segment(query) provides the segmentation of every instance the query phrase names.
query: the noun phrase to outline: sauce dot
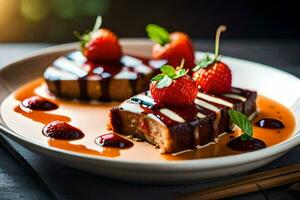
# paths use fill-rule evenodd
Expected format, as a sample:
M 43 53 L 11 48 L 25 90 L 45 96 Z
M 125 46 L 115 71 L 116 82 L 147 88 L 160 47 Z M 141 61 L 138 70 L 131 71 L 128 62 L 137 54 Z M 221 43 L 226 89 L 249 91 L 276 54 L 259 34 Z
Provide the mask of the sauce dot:
M 57 105 L 39 96 L 34 96 L 27 98 L 21 102 L 21 107 L 26 108 L 33 110 L 35 110 L 48 111 L 57 109 L 58 107 Z
M 268 118 L 264 118 L 262 119 L 261 119 L 255 123 L 255 127 L 256 126 L 263 128 L 276 129 L 281 129 L 285 127 L 283 123 L 280 121 L 276 119 Z
M 240 136 L 236 138 L 227 143 L 227 146 L 232 149 L 238 151 L 253 151 L 258 150 L 264 148 L 266 148 L 266 143 L 261 140 L 254 138 L 250 138 L 247 140 L 243 140 L 242 141 L 241 136 Z
M 95 139 L 95 143 L 100 146 L 107 147 L 125 148 L 129 148 L 133 146 L 133 143 L 130 141 L 124 138 L 119 136 L 119 135 L 111 133 L 107 133 L 100 136 Z
M 55 139 L 70 140 L 74 140 L 83 138 L 84 136 L 83 132 L 79 129 L 68 124 L 68 123 L 61 121 L 53 121 L 45 126 L 42 131 L 42 132 L 45 136 L 50 137 Z

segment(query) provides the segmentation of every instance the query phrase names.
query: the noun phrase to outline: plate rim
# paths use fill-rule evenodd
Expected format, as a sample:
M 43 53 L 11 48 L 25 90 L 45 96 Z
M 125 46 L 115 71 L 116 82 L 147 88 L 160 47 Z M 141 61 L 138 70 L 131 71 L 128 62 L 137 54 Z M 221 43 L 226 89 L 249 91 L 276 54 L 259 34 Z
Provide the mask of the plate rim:
M 101 156 L 97 156 L 65 150 L 53 147 L 31 140 L 9 129 L 0 124 L 0 134 L 4 133 L 4 135 L 15 141 L 21 142 L 21 145 L 25 143 L 32 146 L 48 151 L 55 154 L 63 154 L 71 157 L 85 159 L 89 159 L 94 161 L 115 163 L 128 166 L 133 164 L 136 165 L 143 166 L 152 170 L 157 169 L 161 170 L 161 167 L 169 170 L 172 168 L 190 170 L 209 169 L 232 166 L 235 165 L 240 165 L 255 161 L 261 160 L 273 156 L 287 152 L 299 144 L 300 144 L 300 136 L 299 131 L 294 133 L 294 136 L 283 142 L 267 148 L 251 152 L 242 153 L 242 154 L 217 157 L 199 159 L 189 160 L 179 160 L 157 161 L 152 161 L 150 162 L 146 161 L 126 160 L 118 158 L 112 158 Z M 49 54 L 68 51 L 76 48 L 77 42 L 69 43 L 51 46 L 37 50 L 19 57 L 6 64 L 0 69 L 0 73 L 7 68 L 25 60 L 32 59 Z M 256 62 L 228 56 L 224 56 L 223 58 L 256 65 L 263 68 L 279 72 L 300 83 L 300 79 L 293 75 L 280 69 Z M 146 44 L 148 45 L 152 43 L 144 39 L 127 38 L 125 39 L 121 39 L 121 44 L 136 43 Z M 204 54 L 203 52 L 195 51 L 196 55 Z

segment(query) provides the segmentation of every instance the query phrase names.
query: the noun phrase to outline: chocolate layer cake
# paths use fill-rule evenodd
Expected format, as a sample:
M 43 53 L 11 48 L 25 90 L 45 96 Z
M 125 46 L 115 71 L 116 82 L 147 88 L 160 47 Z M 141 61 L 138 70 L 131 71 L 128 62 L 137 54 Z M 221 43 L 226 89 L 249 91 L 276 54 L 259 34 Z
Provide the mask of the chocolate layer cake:
M 252 91 L 235 88 L 230 92 L 221 96 L 213 96 L 199 92 L 193 106 L 177 108 L 171 108 L 155 103 L 149 92 L 139 94 L 125 101 L 118 107 L 113 108 L 110 113 L 110 123 L 113 130 L 118 133 L 126 135 L 131 135 L 142 139 L 154 145 L 159 149 L 161 153 L 172 153 L 188 149 L 193 149 L 214 141 L 221 134 L 231 130 L 231 125 L 228 113 L 228 109 L 234 109 L 244 113 L 247 117 L 256 112 L 256 101 L 257 93 Z
M 44 77 L 51 92 L 60 97 L 85 100 L 91 100 L 108 101 L 113 100 L 122 101 L 132 96 L 148 89 L 149 81 L 159 70 L 159 68 L 167 62 L 163 60 L 151 60 L 143 58 L 139 58 L 127 55 L 123 56 L 120 61 L 114 61 L 93 63 L 87 61 L 80 51 L 75 51 L 59 58 L 53 62 L 52 66 L 48 67 L 44 73 Z

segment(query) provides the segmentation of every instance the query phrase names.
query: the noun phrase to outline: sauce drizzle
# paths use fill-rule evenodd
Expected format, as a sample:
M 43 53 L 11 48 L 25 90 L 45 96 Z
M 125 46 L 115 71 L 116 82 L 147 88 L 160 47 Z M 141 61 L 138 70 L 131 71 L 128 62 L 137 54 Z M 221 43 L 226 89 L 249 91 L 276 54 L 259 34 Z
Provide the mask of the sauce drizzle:
M 21 106 L 25 108 L 27 108 L 31 110 L 35 110 L 46 111 L 54 110 L 58 108 L 58 105 L 55 104 L 39 96 L 33 96 L 28 98 L 27 98 L 22 101 L 20 105 Z
M 42 131 L 43 134 L 47 137 L 64 140 L 75 140 L 83 138 L 84 136 L 83 132 L 79 129 L 70 125 L 69 124 L 62 121 L 53 121 L 45 126 Z
M 227 144 L 228 147 L 234 150 L 239 151 L 253 151 L 258 150 L 264 148 L 266 148 L 266 143 L 261 140 L 254 138 L 250 138 L 247 140 L 243 141 L 241 138 L 241 136 L 238 137 L 232 140 L 228 143 Z
M 256 126 L 263 128 L 276 129 L 281 129 L 285 127 L 285 126 L 280 120 L 269 118 L 265 118 L 261 119 L 255 123 L 255 127 Z
M 95 139 L 95 143 L 100 146 L 105 147 L 123 148 L 129 148 L 133 146 L 133 143 L 130 141 L 124 138 L 119 136 L 119 135 L 112 133 L 108 133 L 100 136 Z

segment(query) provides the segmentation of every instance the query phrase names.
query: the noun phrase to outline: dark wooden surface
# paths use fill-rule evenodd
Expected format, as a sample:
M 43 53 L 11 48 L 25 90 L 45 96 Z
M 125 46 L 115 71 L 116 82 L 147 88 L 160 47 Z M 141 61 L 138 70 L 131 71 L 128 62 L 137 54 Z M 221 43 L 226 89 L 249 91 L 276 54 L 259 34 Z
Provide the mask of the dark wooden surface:
M 178 196 L 199 190 L 214 185 L 220 184 L 221 180 L 213 180 L 191 185 L 164 186 L 135 184 L 115 181 L 61 165 L 29 151 L 9 140 L 5 139 L 8 144 L 13 146 L 17 151 L 13 153 L 5 150 L 5 145 L 0 145 L 0 200 L 5 199 L 98 199 L 104 198 L 109 199 L 173 199 Z M 274 66 L 289 72 L 300 77 L 300 41 L 290 40 L 227 40 L 222 43 L 222 52 L 224 55 L 242 58 Z M 262 200 L 271 199 L 300 199 L 300 193 L 291 190 L 289 185 L 231 198 L 232 199 L 243 199 L 247 200 L 252 199 Z M 6 63 L 23 54 L 48 45 L 44 44 L 0 44 L 0 67 Z M 300 163 L 300 145 L 279 159 L 255 171 L 259 171 L 283 166 L 294 163 Z M 212 41 L 206 40 L 199 40 L 196 44 L 197 49 L 204 51 L 212 51 L 213 45 Z M 227 180 L 238 178 L 239 176 L 224 178 Z

